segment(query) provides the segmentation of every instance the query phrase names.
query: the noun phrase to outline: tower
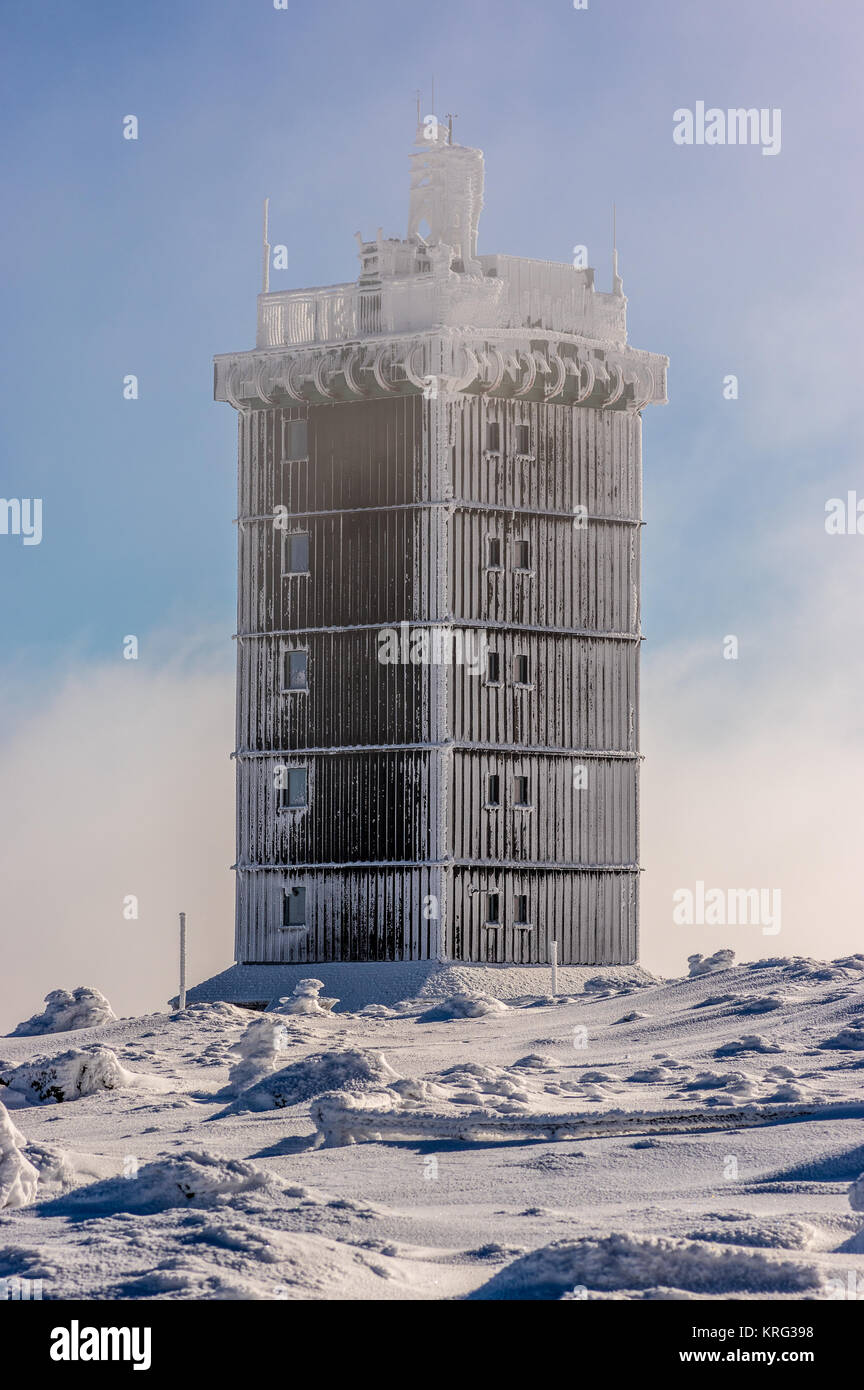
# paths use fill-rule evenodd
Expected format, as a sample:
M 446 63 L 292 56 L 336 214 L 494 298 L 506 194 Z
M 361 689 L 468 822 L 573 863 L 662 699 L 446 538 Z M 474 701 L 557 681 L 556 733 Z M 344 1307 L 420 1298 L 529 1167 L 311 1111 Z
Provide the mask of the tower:
M 548 961 L 553 938 L 562 963 L 629 963 L 637 953 L 641 464 L 641 410 L 665 399 L 667 358 L 627 346 L 625 301 L 616 267 L 612 293 L 597 291 L 592 269 L 477 252 L 477 231 L 483 196 L 483 153 L 451 143 L 446 128 L 430 117 L 417 129 L 406 238 L 357 239 L 361 273 L 353 283 L 259 295 L 257 347 L 215 358 L 215 396 L 239 414 L 237 705 L 237 962 L 385 961 L 431 959 L 537 963 Z

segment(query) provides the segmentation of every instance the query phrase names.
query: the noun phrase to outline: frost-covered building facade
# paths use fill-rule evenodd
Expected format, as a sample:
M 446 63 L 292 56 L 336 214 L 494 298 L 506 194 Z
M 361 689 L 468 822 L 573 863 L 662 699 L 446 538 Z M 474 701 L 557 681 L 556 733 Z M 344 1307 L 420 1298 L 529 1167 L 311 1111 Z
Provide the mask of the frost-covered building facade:
M 562 963 L 629 963 L 637 952 L 641 464 L 641 410 L 664 399 L 667 359 L 626 345 L 626 304 L 616 266 L 611 293 L 596 290 L 593 270 L 477 251 L 483 192 L 483 154 L 453 143 L 445 127 L 429 118 L 417 133 L 406 238 L 358 239 L 359 277 L 348 284 L 260 295 L 256 348 L 215 358 L 215 394 L 239 414 L 236 954 L 238 962 L 454 960 L 538 963 L 550 960 L 553 938 Z

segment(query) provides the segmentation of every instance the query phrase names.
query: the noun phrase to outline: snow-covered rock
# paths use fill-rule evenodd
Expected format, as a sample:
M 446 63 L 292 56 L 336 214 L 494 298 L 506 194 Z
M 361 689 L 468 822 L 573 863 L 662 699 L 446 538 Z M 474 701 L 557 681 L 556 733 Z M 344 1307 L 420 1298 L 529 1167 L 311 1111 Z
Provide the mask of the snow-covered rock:
M 38 1180 L 38 1171 L 29 1161 L 22 1150 L 26 1142 L 24 1137 L 13 1123 L 4 1105 L 0 1102 L 0 1208 L 22 1207 L 35 1199 Z
M 710 956 L 706 957 L 699 953 L 688 956 L 689 978 L 695 978 L 729 969 L 733 966 L 735 955 L 733 950 L 727 948 L 719 950 Z
M 339 1001 L 335 998 L 322 997 L 320 991 L 325 987 L 323 982 L 313 978 L 307 978 L 299 981 L 295 987 L 292 996 L 286 996 L 270 1003 L 266 1012 L 286 1015 L 321 1014 L 328 1014 Z
M 857 1211 L 864 1212 L 864 1172 L 858 1176 L 858 1178 L 850 1185 L 849 1192 L 849 1202 L 853 1210 Z
M 472 994 L 460 993 L 449 996 L 419 1016 L 419 1021 L 445 1021 L 478 1017 L 506 1012 L 509 1007 L 503 1001 L 488 995 L 480 993 Z
M 241 1093 L 232 1109 L 265 1110 L 290 1106 L 330 1091 L 356 1092 L 386 1087 L 399 1076 L 380 1052 L 353 1048 L 310 1055 L 266 1076 L 258 1083 Z
M 16 1067 L 0 1062 L 0 1085 L 8 1088 L 6 1099 L 18 1104 L 32 1104 L 71 1101 L 101 1090 L 114 1090 L 134 1084 L 136 1076 L 121 1066 L 114 1052 L 102 1045 L 83 1049 L 74 1049 L 53 1058 L 38 1058 Z
M 192 1150 L 171 1155 L 159 1155 L 156 1159 L 137 1168 L 133 1175 L 101 1181 L 78 1189 L 60 1200 L 69 1211 L 93 1211 L 103 1215 L 115 1212 L 155 1212 L 177 1207 L 212 1203 L 226 1197 L 253 1192 L 282 1191 L 286 1186 L 282 1179 L 261 1169 L 252 1161 L 230 1158 L 204 1151 Z
M 70 993 L 62 989 L 54 990 L 45 996 L 45 1009 L 17 1026 L 9 1036 L 35 1036 L 69 1031 L 115 1021 L 116 1017 L 107 998 L 97 989 L 92 987 L 79 987 Z

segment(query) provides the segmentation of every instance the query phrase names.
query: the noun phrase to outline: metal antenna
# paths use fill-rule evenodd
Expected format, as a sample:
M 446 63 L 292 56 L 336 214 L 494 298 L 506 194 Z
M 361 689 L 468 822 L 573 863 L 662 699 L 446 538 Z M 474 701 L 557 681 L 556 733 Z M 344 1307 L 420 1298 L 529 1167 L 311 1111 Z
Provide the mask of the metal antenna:
M 434 73 L 431 80 L 431 114 L 435 114 L 435 96 Z
M 270 253 L 271 247 L 268 239 L 269 235 L 269 198 L 265 198 L 263 208 L 263 257 L 262 292 L 266 294 L 269 290 Z
M 418 89 L 415 94 L 416 96 L 417 124 L 419 128 L 421 122 L 421 107 L 422 93 Z
M 622 293 L 622 282 L 619 274 L 618 261 L 617 236 L 617 208 L 615 202 L 613 203 L 613 293 L 618 294 Z
M 446 113 L 448 121 L 448 143 L 452 145 L 453 143 L 453 120 L 458 118 L 458 113 Z

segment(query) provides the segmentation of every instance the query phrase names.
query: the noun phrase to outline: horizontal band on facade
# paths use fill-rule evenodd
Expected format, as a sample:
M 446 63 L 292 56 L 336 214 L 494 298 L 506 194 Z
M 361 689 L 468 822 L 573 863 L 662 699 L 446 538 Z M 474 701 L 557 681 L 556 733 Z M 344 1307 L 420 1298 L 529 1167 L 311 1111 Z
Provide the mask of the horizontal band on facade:
M 579 873 L 638 874 L 642 872 L 641 866 L 629 864 L 588 864 L 528 861 L 478 860 L 446 860 L 378 861 L 345 861 L 287 864 L 270 863 L 256 864 L 245 862 L 232 865 L 232 869 L 238 872 L 255 872 L 302 873 L 327 870 L 352 871 L 439 868 L 466 868 L 480 870 L 556 871 Z
M 401 743 L 370 745 L 352 745 L 285 749 L 243 749 L 232 752 L 231 759 L 246 760 L 285 757 L 301 757 L 350 754 L 355 753 L 382 753 L 406 751 L 463 751 L 496 754 L 500 753 L 527 754 L 578 759 L 643 761 L 643 756 L 639 751 L 623 750 L 587 750 L 523 744 L 491 744 L 447 740 L 449 741 Z
M 541 635 L 581 637 L 591 639 L 638 643 L 644 640 L 644 634 L 581 628 L 567 628 L 450 617 L 435 619 L 403 619 L 359 624 L 241 632 L 233 634 L 234 640 L 241 641 L 300 636 L 308 634 L 341 634 L 351 632 L 397 630 L 403 625 L 413 629 L 434 629 L 447 628 L 489 631 L 536 633 Z M 429 663 L 406 663 L 420 665 Z
M 362 513 L 399 512 L 418 510 L 446 509 L 511 514 L 515 517 L 533 516 L 564 520 L 574 524 L 577 515 L 572 511 L 564 511 L 473 501 L 466 499 L 435 499 L 377 506 L 346 507 L 287 513 L 287 519 L 301 519 L 318 517 L 350 515 Z M 600 514 L 587 514 L 584 518 L 580 516 L 580 521 L 619 524 L 635 527 L 645 526 L 645 522 L 638 518 Z M 274 523 L 274 513 L 240 515 L 234 519 L 234 524 L 239 525 L 262 522 Z M 582 526 L 574 529 L 586 529 Z

